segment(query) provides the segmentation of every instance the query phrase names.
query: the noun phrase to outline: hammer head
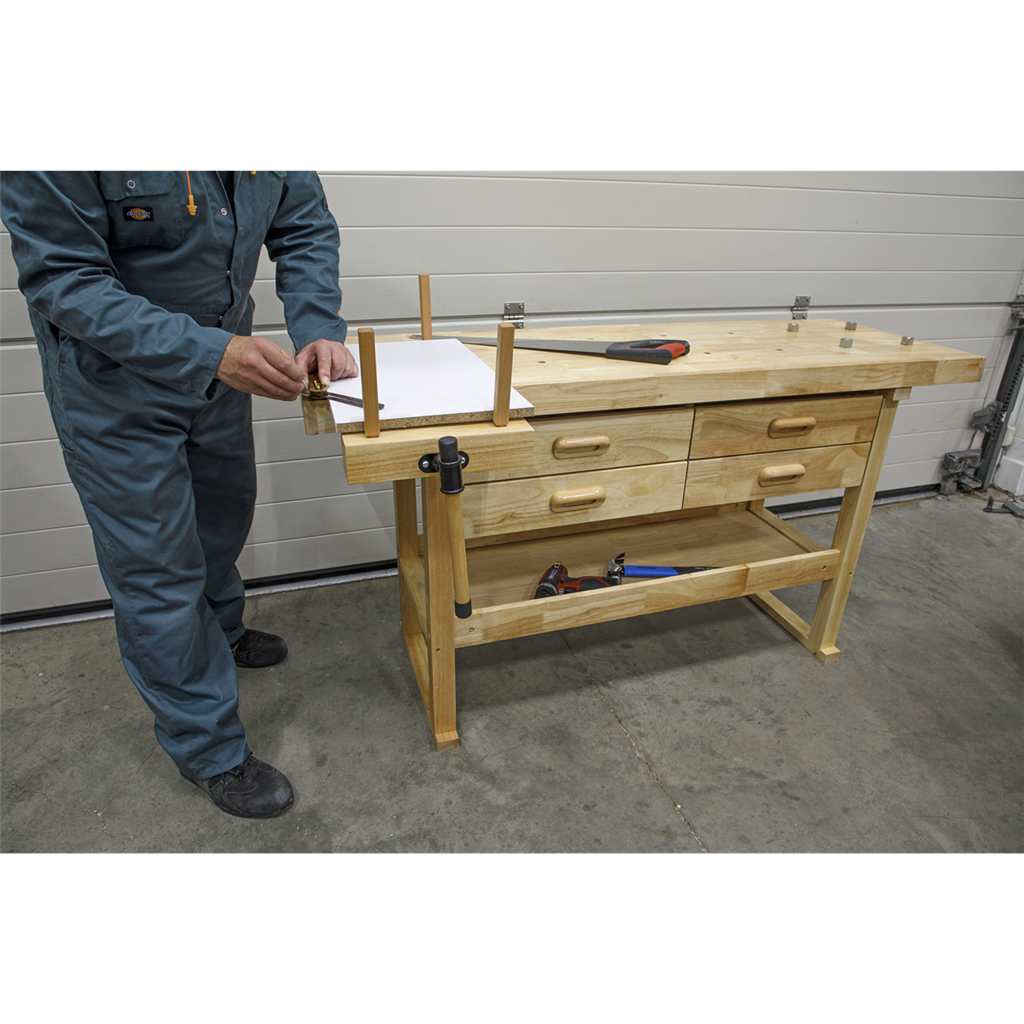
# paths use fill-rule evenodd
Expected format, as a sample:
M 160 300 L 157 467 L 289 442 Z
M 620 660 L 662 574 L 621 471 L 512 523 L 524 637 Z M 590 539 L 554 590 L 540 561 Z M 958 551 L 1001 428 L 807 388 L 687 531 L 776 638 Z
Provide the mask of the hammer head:
M 607 575 L 610 577 L 624 577 L 624 552 L 608 560 Z

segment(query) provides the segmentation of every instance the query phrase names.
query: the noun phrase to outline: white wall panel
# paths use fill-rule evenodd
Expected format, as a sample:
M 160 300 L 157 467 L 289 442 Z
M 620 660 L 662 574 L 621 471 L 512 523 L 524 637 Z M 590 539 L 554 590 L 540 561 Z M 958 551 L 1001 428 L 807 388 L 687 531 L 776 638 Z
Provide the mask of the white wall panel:
M 247 544 L 238 561 L 239 570 L 247 580 L 287 575 L 316 568 L 352 565 L 366 565 L 393 560 L 395 556 L 393 531 L 389 529 L 353 530 L 349 525 L 343 533 L 313 537 L 304 537 L 261 544 Z
M 19 575 L 4 575 L 0 582 L 0 600 L 6 612 L 52 608 L 101 601 L 107 596 L 97 564 L 92 565 Z
M 4 443 L 56 439 L 56 434 L 45 398 L 40 392 L 33 394 L 9 394 L 4 396 L 0 409 L 0 438 Z
M 822 271 L 900 271 L 911 266 L 916 271 L 1019 271 L 1020 239 L 1005 235 L 964 236 L 818 231 L 758 231 L 677 229 L 480 227 L 476 228 L 352 228 L 345 231 L 348 242 L 345 269 L 356 268 L 361 276 L 380 276 L 387 273 L 452 275 L 509 273 L 510 265 L 528 266 L 533 274 L 593 273 L 606 274 L 728 270 L 734 274 L 770 268 L 774 271 L 802 271 L 813 268 Z
M 982 382 L 915 389 L 899 411 L 879 487 L 884 490 L 938 483 L 942 454 L 971 445 L 970 414 L 993 399 L 1008 349 L 1009 306 L 1024 272 L 1024 174 L 1013 172 L 537 172 L 321 173 L 328 201 L 342 229 L 341 274 L 343 313 L 352 325 L 372 324 L 385 333 L 418 330 L 417 274 L 430 273 L 435 330 L 479 329 L 495 323 L 506 301 L 524 301 L 531 324 L 786 318 L 796 295 L 811 295 L 811 316 L 844 319 L 983 355 L 988 362 Z M 80 504 L 67 478 L 42 391 L 41 374 L 6 232 L 0 231 L 0 594 L 4 613 L 98 600 L 105 597 Z M 390 488 L 348 486 L 338 437 L 306 438 L 298 405 L 256 399 L 253 404 L 259 495 L 253 529 L 238 565 L 246 579 L 391 560 L 393 511 Z M 288 348 L 272 262 L 263 254 L 255 287 L 256 329 Z
M 42 539 L 35 532 L 6 534 L 0 535 L 0 559 L 5 575 L 20 575 L 94 564 L 96 560 L 91 531 L 87 525 L 82 525 L 45 530 Z
M 485 178 L 367 175 L 323 176 L 324 186 L 332 212 L 346 227 L 502 226 L 553 227 L 568 225 L 595 227 L 818 231 L 825 225 L 832 231 L 933 233 L 939 223 L 944 231 L 959 234 L 1013 234 L 1019 231 L 1020 205 L 1015 199 L 845 192 L 816 189 L 776 189 L 714 185 L 508 178 L 499 180 Z
M 43 385 L 39 357 L 34 340 L 23 343 L 11 343 L 5 341 L 0 347 L 0 390 L 4 396 L 14 394 L 41 393 Z M 24 307 L 24 301 L 18 292 L 18 301 Z
M 712 184 L 730 186 L 751 186 L 761 189 L 796 189 L 931 195 L 1024 198 L 1024 182 L 1020 171 L 755 171 L 730 172 L 712 171 L 688 172 L 652 171 L 550 171 L 516 172 L 514 176 L 581 181 L 666 182 L 685 184 Z M 450 176 L 470 173 L 474 178 L 508 178 L 510 174 L 500 171 L 468 172 L 417 172 L 416 176 Z M 322 177 L 329 178 L 331 172 L 321 172 Z M 377 171 L 384 176 L 388 171 Z
M 48 531 L 71 526 L 85 525 L 86 518 L 76 492 L 69 481 L 63 484 L 50 486 L 6 488 L 0 491 L 0 528 L 5 533 L 17 534 L 23 537 L 25 543 L 37 544 L 41 547 L 46 547 Z
M 780 272 L 774 270 L 612 273 L 506 274 L 441 276 L 433 274 L 429 263 L 417 272 L 431 274 L 431 300 L 434 319 L 449 319 L 448 329 L 458 329 L 458 317 L 473 317 L 493 321 L 500 316 L 505 302 L 524 301 L 527 317 L 573 314 L 592 316 L 598 308 L 605 314 L 631 311 L 671 320 L 682 310 L 749 309 L 774 309 L 774 316 L 786 316 L 797 295 L 812 295 L 816 316 L 820 307 L 894 305 L 990 304 L 1003 302 L 1016 286 L 1020 271 L 861 271 L 840 273 L 815 269 Z M 410 330 L 418 330 L 418 296 L 416 275 L 401 278 L 343 278 L 344 310 L 351 324 L 407 319 Z M 254 290 L 263 322 L 277 324 L 282 314 L 272 288 L 258 282 Z
M 2 457 L 0 461 L 0 486 L 5 490 L 16 488 L 36 488 L 68 481 L 59 442 L 55 440 L 43 440 L 12 443 L 4 443 Z

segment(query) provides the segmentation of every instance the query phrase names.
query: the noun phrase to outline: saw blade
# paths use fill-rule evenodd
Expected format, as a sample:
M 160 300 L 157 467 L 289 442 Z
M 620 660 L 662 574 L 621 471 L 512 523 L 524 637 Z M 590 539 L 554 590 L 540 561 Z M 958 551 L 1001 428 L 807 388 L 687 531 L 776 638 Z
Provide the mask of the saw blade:
M 590 340 L 552 339 L 527 339 L 516 336 L 514 344 L 515 349 L 531 349 L 556 352 L 563 352 L 571 354 L 606 355 L 610 342 Z M 497 345 L 497 338 L 461 337 L 457 339 L 468 345 L 476 344 L 493 346 Z

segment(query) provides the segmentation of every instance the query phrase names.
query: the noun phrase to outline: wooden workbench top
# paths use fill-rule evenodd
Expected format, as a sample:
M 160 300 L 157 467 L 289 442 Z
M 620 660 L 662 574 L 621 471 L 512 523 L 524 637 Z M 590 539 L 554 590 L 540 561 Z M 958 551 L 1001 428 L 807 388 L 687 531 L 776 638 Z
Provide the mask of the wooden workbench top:
M 680 338 L 690 341 L 691 352 L 666 365 L 518 348 L 514 352 L 512 386 L 531 403 L 537 416 L 595 411 L 888 389 L 979 381 L 985 358 L 916 340 L 912 345 L 902 345 L 900 336 L 859 325 L 850 332 L 842 320 L 802 320 L 796 333 L 788 330 L 789 320 L 535 328 L 516 332 L 516 339 L 557 338 L 611 342 L 643 339 Z M 473 336 L 494 337 L 493 331 L 439 333 L 461 340 L 493 370 L 496 352 L 493 346 L 473 346 Z M 307 433 L 334 432 L 336 427 L 328 409 L 306 409 Z M 378 337 L 379 344 L 410 339 L 409 335 Z M 840 347 L 841 338 L 853 338 L 852 347 Z
M 900 336 L 858 325 L 855 330 L 846 331 L 846 320 L 803 320 L 795 333 L 788 330 L 789 320 L 708 323 L 619 325 L 518 330 L 515 337 L 591 339 L 610 342 L 642 339 L 679 338 L 690 341 L 691 351 L 666 366 L 597 357 L 516 348 L 513 366 L 513 386 L 535 407 L 536 415 L 802 395 L 947 384 L 980 380 L 985 358 L 919 341 L 903 346 Z M 493 368 L 494 348 L 480 346 L 471 349 Z M 451 335 L 471 346 L 473 333 L 488 337 L 488 331 Z M 841 338 L 853 338 L 852 348 L 839 347 Z

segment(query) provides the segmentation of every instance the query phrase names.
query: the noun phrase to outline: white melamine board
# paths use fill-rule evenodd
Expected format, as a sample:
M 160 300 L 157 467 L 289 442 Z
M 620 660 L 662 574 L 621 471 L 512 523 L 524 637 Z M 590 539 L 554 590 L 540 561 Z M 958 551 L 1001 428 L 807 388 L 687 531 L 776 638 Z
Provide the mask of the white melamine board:
M 381 421 L 424 420 L 487 412 L 494 408 L 495 372 L 456 339 L 434 339 L 426 341 L 391 342 L 375 345 L 375 353 L 379 401 L 385 406 L 379 413 Z M 331 401 L 331 409 L 337 424 L 362 423 L 364 418 L 362 409 Z M 349 378 L 331 382 L 329 392 L 361 399 L 361 378 Z M 512 388 L 509 409 L 531 409 L 530 403 Z M 359 349 L 354 345 L 349 348 L 359 364 Z

